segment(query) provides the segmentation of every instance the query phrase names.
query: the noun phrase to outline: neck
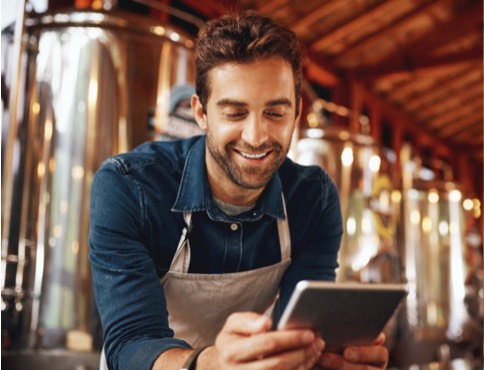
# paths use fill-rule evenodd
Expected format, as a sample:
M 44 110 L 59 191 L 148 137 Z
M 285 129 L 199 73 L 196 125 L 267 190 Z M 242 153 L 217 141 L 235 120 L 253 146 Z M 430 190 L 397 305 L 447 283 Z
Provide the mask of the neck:
M 220 167 L 217 163 L 207 163 L 207 171 L 208 181 L 213 197 L 225 203 L 238 206 L 248 206 L 256 203 L 264 191 L 264 187 L 255 189 L 244 188 L 236 184 L 228 178 L 224 171 Z M 215 162 L 208 152 L 206 156 L 208 162 Z
M 208 174 L 208 178 L 209 184 L 213 197 L 218 199 L 225 203 L 238 206 L 246 206 L 250 205 L 255 204 L 263 192 L 264 188 L 258 189 L 244 189 L 235 184 L 220 184 L 220 177 Z

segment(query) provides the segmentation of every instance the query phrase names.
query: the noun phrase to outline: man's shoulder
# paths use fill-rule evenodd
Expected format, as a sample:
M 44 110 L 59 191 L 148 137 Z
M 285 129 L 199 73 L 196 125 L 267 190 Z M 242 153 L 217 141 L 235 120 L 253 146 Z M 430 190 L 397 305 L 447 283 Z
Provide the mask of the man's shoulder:
M 119 171 L 126 174 L 130 174 L 148 167 L 158 167 L 163 168 L 169 171 L 181 171 L 188 155 L 193 145 L 201 139 L 200 137 L 193 137 L 193 138 L 168 141 L 149 141 L 142 144 L 128 152 L 122 153 L 111 157 L 104 162 L 101 168 L 104 168 L 113 166 Z
M 283 184 L 295 186 L 306 186 L 312 184 L 326 184 L 332 181 L 329 176 L 325 170 L 319 166 L 313 165 L 303 165 L 299 164 L 288 158 L 284 162 L 279 171 L 279 175 Z

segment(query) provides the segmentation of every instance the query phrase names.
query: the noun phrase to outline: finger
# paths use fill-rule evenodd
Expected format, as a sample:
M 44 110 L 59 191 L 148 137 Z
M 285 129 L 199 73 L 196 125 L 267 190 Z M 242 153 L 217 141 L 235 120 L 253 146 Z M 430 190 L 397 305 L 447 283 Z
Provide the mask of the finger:
M 324 347 L 324 342 L 319 338 L 317 338 L 313 332 L 309 330 L 281 330 L 256 335 L 239 340 L 235 340 L 225 343 L 223 356 L 226 361 L 231 362 L 241 362 L 257 360 L 263 357 L 269 357 L 280 353 L 314 346 L 314 352 L 319 354 Z
M 322 353 L 317 362 L 317 365 L 323 369 L 340 369 L 342 368 L 344 364 L 344 360 L 341 355 L 337 354 L 338 353 L 325 352 L 327 353 Z
M 386 335 L 382 332 L 380 332 L 380 333 L 374 342 L 374 345 L 383 345 L 385 343 L 386 339 Z
M 251 363 L 251 369 L 259 370 L 274 369 L 288 369 L 295 370 L 293 369 L 304 370 L 313 369 L 321 352 L 315 352 L 313 346 L 311 346 L 304 348 L 285 352 L 261 359 L 255 363 Z
M 347 362 L 341 355 L 334 353 L 328 353 L 330 352 L 322 354 L 316 364 L 315 369 L 320 370 L 381 370 L 381 367 L 377 367 L 366 364 Z
M 389 356 L 388 351 L 386 347 L 382 346 L 374 345 L 376 346 L 360 347 L 349 347 L 344 350 L 343 355 L 344 359 L 349 362 L 363 364 L 371 365 L 379 367 L 383 367 L 387 364 Z
M 222 328 L 222 332 L 233 334 L 242 335 L 250 335 L 259 333 L 264 332 L 270 329 L 272 324 L 272 320 L 268 317 L 252 312 L 238 312 L 240 313 L 235 313 L 229 316 L 225 323 L 224 327 Z

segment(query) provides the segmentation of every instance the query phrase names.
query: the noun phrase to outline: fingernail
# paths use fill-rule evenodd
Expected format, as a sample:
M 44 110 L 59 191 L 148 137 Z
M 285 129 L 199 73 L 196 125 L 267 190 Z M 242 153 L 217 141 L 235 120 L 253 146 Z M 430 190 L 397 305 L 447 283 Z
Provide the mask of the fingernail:
M 311 343 L 314 339 L 315 336 L 314 335 L 312 332 L 305 332 L 303 335 L 303 340 L 304 344 L 306 344 Z
M 325 342 L 320 338 L 318 338 L 316 342 L 317 349 L 318 351 L 322 351 L 325 347 Z
M 263 329 L 261 328 L 265 327 L 267 321 L 267 317 L 263 316 L 260 317 L 256 319 L 258 320 L 253 321 L 253 323 L 252 325 L 254 329 Z

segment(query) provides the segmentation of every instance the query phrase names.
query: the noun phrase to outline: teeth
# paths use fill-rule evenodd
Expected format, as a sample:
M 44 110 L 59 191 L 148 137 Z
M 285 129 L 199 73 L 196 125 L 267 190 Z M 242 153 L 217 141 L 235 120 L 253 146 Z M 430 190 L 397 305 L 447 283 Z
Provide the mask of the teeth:
M 240 152 L 244 157 L 252 159 L 258 159 L 263 157 L 267 155 L 267 152 L 262 153 L 258 154 L 251 154 L 243 152 Z

